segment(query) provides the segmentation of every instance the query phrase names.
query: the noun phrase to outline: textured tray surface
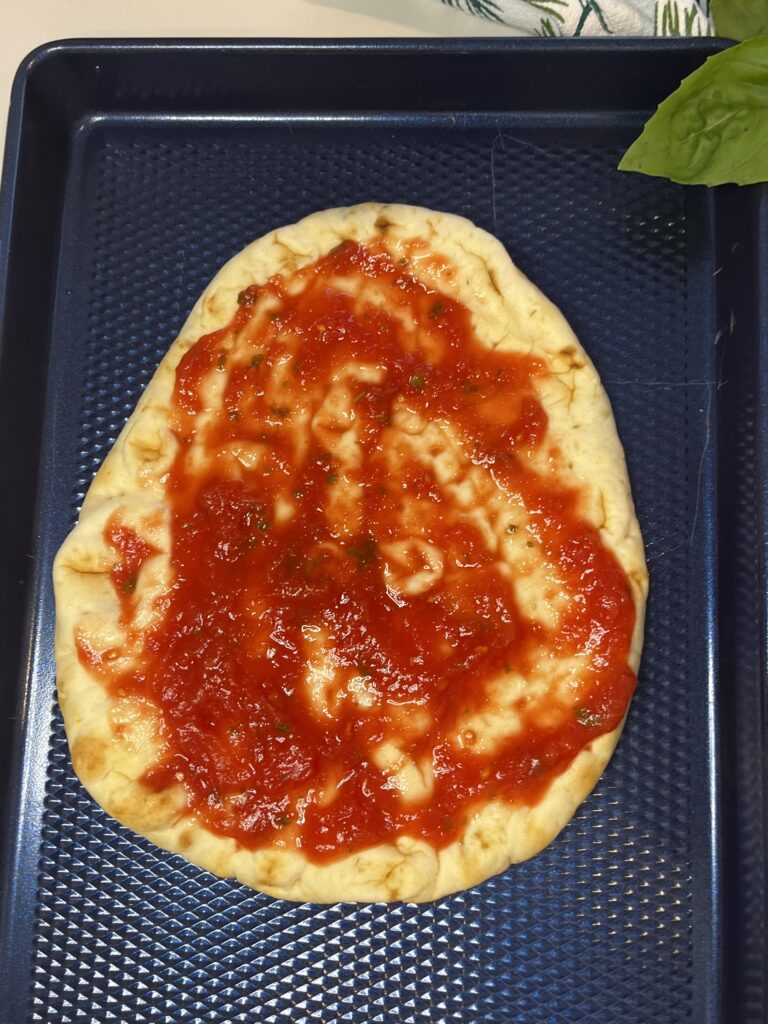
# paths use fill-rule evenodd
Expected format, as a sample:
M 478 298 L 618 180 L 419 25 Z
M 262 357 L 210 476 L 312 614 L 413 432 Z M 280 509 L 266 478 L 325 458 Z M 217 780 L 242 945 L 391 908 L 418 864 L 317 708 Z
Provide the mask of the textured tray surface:
M 703 983 L 694 979 L 696 894 L 711 886 L 706 841 L 691 831 L 691 807 L 708 804 L 707 773 L 694 773 L 693 744 L 702 744 L 689 709 L 705 703 L 707 634 L 692 631 L 689 612 L 708 553 L 692 546 L 713 376 L 713 346 L 700 344 L 692 304 L 690 221 L 707 217 L 703 201 L 686 206 L 683 189 L 614 172 L 622 148 L 614 131 L 480 120 L 457 130 L 403 119 L 364 124 L 215 127 L 96 123 L 79 136 L 69 179 L 60 296 L 63 321 L 75 329 L 54 337 L 59 439 L 58 486 L 67 503 L 47 508 L 48 523 L 60 535 L 70 526 L 89 481 L 190 306 L 218 265 L 253 237 L 315 209 L 373 198 L 412 202 L 463 214 L 498 234 L 521 267 L 562 307 L 598 365 L 613 401 L 628 457 L 653 580 L 643 671 L 627 731 L 603 782 L 560 839 L 541 856 L 472 891 L 426 907 L 292 907 L 218 880 L 135 839 L 96 809 L 72 776 L 59 715 L 53 720 L 38 885 L 31 1019 L 47 1021 L 480 1021 L 678 1022 L 692 1019 Z
M 5 491 L 19 496 L 3 510 L 0 556 L 13 560 L 12 587 L 0 577 L 0 656 L 10 678 L 19 675 L 18 746 L 9 748 L 12 766 L 0 926 L 0 1021 L 49 1022 L 454 1022 L 582 1024 L 763 1024 L 765 1005 L 764 651 L 765 573 L 753 552 L 766 535 L 757 486 L 768 424 L 761 341 L 768 326 L 758 275 L 768 262 L 766 197 L 755 189 L 693 190 L 614 171 L 619 156 L 649 110 L 718 42 L 606 41 L 575 46 L 548 39 L 546 43 L 208 44 L 55 44 L 27 65 L 9 122 L 21 156 L 0 209 L 8 281 L 1 310 L 0 430 L 13 430 L 14 444 L 0 465 Z M 644 665 L 625 734 L 602 782 L 560 838 L 539 857 L 473 890 L 428 906 L 297 906 L 275 901 L 206 874 L 136 838 L 97 809 L 73 777 L 54 693 L 50 564 L 95 471 L 197 296 L 221 263 L 258 235 L 314 210 L 369 199 L 416 203 L 465 215 L 500 237 L 517 263 L 563 310 L 596 362 L 613 403 L 630 470 L 652 578 Z M 23 631 L 18 624 L 21 591 L 29 614 Z

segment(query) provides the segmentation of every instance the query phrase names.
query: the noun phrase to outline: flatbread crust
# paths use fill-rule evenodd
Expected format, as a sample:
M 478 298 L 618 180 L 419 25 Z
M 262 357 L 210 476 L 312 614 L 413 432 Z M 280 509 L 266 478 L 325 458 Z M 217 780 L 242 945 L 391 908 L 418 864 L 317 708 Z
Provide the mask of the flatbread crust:
M 57 555 L 53 572 L 57 612 L 55 648 L 59 696 L 75 771 L 95 800 L 119 821 L 157 844 L 220 876 L 232 876 L 250 886 L 280 898 L 321 903 L 340 901 L 427 901 L 472 886 L 537 853 L 554 839 L 595 785 L 616 747 L 622 726 L 589 742 L 534 806 L 513 806 L 494 799 L 471 816 L 459 841 L 437 851 L 424 841 L 406 837 L 323 864 L 314 864 L 285 842 L 253 852 L 232 839 L 206 830 L 188 809 L 181 784 L 158 793 L 139 782 L 159 747 L 160 722 L 153 706 L 134 697 L 117 701 L 79 659 L 75 637 L 84 635 L 94 648 L 130 659 L 130 643 L 120 622 L 120 604 L 108 575 L 117 558 L 102 534 L 113 513 L 161 552 L 143 568 L 137 592 L 136 626 L 148 626 L 163 610 L 156 597 L 170 584 L 168 513 L 163 480 L 175 456 L 177 440 L 169 425 L 176 366 L 184 353 L 203 335 L 226 325 L 234 314 L 240 291 L 277 273 L 288 274 L 316 260 L 344 240 L 383 240 L 395 250 L 400 241 L 420 237 L 459 268 L 453 279 L 434 278 L 435 286 L 470 308 L 475 334 L 489 345 L 540 356 L 552 371 L 538 390 L 561 455 L 560 471 L 565 480 L 583 489 L 582 515 L 599 530 L 603 543 L 613 551 L 628 577 L 637 613 L 629 663 L 636 673 L 641 651 L 647 572 L 623 454 L 607 398 L 592 363 L 561 314 L 513 264 L 499 241 L 461 217 L 409 206 L 368 203 L 353 207 L 319 212 L 255 241 L 226 264 L 207 287 L 150 382 L 86 494 L 79 520 Z M 418 275 L 428 281 L 432 270 L 425 264 Z

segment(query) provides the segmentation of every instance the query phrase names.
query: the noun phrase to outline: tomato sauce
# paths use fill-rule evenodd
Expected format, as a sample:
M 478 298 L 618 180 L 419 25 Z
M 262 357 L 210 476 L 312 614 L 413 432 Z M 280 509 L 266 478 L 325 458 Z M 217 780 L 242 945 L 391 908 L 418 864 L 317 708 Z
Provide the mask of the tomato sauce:
M 110 574 L 113 586 L 119 596 L 124 616 L 130 616 L 140 571 L 147 560 L 157 553 L 157 549 L 140 538 L 132 529 L 119 525 L 114 521 L 109 521 L 104 535 L 109 545 L 119 556 L 119 560 L 113 567 Z
M 173 406 L 179 451 L 168 479 L 174 584 L 162 623 L 148 632 L 139 665 L 104 684 L 148 697 L 163 711 L 165 754 L 143 780 L 157 789 L 182 781 L 191 809 L 211 829 L 254 849 L 285 837 L 318 862 L 406 835 L 424 838 L 437 849 L 460 837 L 467 814 L 492 797 L 533 804 L 588 742 L 621 722 L 636 681 L 626 662 L 636 615 L 627 579 L 617 561 L 578 512 L 579 495 L 532 464 L 546 448 L 548 422 L 535 389 L 546 368 L 534 357 L 488 349 L 475 339 L 468 310 L 410 272 L 420 247 L 397 261 L 381 246 L 346 242 L 311 266 L 242 292 L 231 324 L 201 339 L 185 353 L 177 369 Z M 465 458 L 526 511 L 526 522 L 505 527 L 526 555 L 544 557 L 555 567 L 568 599 L 555 630 L 526 617 L 496 553 L 428 460 L 387 454 L 404 436 L 392 427 L 405 407 L 423 422 L 450 422 Z M 518 702 L 523 729 L 487 751 L 464 725 L 475 715 L 494 712 L 487 681 L 524 676 L 548 654 L 560 658 L 580 653 L 583 664 L 570 706 L 557 704 L 550 719 Z M 385 573 L 393 545 L 415 531 L 420 541 L 441 553 L 442 571 L 418 594 L 399 589 Z M 112 578 L 128 618 L 140 567 L 152 553 L 128 529 L 111 523 L 108 541 L 120 556 Z M 430 794 L 407 802 L 375 754 L 389 741 L 432 774 Z M 348 387 L 348 402 L 328 428 L 317 424 L 318 408 L 331 387 Z M 328 510 L 342 491 L 354 502 L 348 520 L 329 517 Z M 351 430 L 358 461 L 339 458 L 339 438 Z M 330 682 L 313 659 L 324 644 L 333 652 Z M 402 527 L 404 506 L 418 509 L 418 526 Z M 203 428 L 199 414 L 214 403 L 220 413 Z M 313 700 L 309 678 L 327 689 L 326 700 Z M 257 452 L 233 471 L 231 454 Z M 370 289 L 357 298 L 344 283 L 353 280 Z M 190 453 L 197 445 L 211 457 L 192 463 Z M 352 365 L 374 368 L 375 373 L 348 375 Z

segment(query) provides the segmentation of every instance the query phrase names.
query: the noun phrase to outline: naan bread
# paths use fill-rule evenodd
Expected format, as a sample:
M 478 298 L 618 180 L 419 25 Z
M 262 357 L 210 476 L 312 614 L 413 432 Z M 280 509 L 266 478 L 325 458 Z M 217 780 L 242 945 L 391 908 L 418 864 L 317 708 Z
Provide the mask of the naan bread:
M 255 850 L 210 829 L 187 807 L 187 792 L 180 782 L 158 789 L 142 781 L 162 753 L 164 730 L 161 711 L 146 698 L 105 686 L 103 671 L 118 673 L 139 659 L 147 635 L 162 620 L 175 579 L 169 559 L 170 531 L 166 484 L 181 442 L 173 426 L 172 400 L 177 364 L 198 339 L 230 324 L 244 290 L 311 264 L 346 240 L 383 245 L 396 259 L 415 238 L 428 243 L 413 271 L 422 281 L 469 308 L 475 334 L 486 346 L 537 356 L 549 371 L 537 378 L 537 394 L 548 418 L 548 443 L 534 468 L 578 491 L 580 516 L 595 528 L 626 574 L 636 614 L 628 665 L 636 674 L 641 650 L 647 573 L 624 460 L 609 404 L 595 369 L 561 314 L 513 265 L 500 242 L 462 218 L 413 207 L 372 203 L 317 213 L 257 240 L 227 263 L 208 286 L 164 358 L 89 489 L 77 524 L 59 551 L 54 567 L 58 691 L 75 771 L 97 802 L 118 820 L 155 843 L 220 876 L 229 876 L 282 899 L 309 901 L 426 901 L 469 887 L 540 851 L 559 833 L 597 782 L 617 743 L 622 725 L 589 741 L 531 805 L 491 799 L 472 809 L 457 840 L 438 848 L 409 835 L 320 862 L 309 858 L 287 837 Z M 115 569 L 119 555 L 104 533 L 116 522 L 136 533 L 151 554 L 129 585 L 134 615 L 127 626 Z M 518 581 L 518 598 L 525 612 L 556 622 L 559 600 L 537 569 L 536 552 L 515 550 L 507 556 L 512 566 L 527 557 L 526 576 Z M 420 571 L 397 583 L 398 550 L 391 550 L 386 564 L 405 599 L 431 584 L 441 571 L 440 553 L 421 552 Z M 425 781 L 397 748 L 376 751 L 377 762 L 414 800 Z M 501 703 L 470 723 L 481 745 L 516 727 L 512 704 Z M 557 686 L 557 670 L 543 665 L 534 680 L 516 679 L 517 699 Z M 392 426 L 405 437 L 428 435 L 440 424 L 408 424 L 405 412 Z M 214 380 L 198 418 L 201 425 L 222 414 Z M 451 445 L 434 462 L 443 487 L 452 485 Z M 471 489 L 466 512 L 495 523 L 490 505 L 473 509 Z M 238 451 L 234 458 L 258 460 L 258 452 Z

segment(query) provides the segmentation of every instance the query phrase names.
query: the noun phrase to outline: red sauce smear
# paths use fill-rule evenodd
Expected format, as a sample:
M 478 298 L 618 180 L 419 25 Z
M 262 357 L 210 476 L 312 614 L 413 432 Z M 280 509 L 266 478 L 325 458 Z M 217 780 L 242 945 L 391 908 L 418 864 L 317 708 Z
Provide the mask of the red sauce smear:
M 132 606 L 140 572 L 144 564 L 149 558 L 157 553 L 157 549 L 140 538 L 133 530 L 110 520 L 105 531 L 105 536 L 108 543 L 119 555 L 119 560 L 111 570 L 111 578 L 114 588 L 120 597 L 124 615 L 128 614 Z
M 166 487 L 173 520 L 171 560 L 176 582 L 161 624 L 148 633 L 139 667 L 104 681 L 124 693 L 139 693 L 157 703 L 164 721 L 165 755 L 143 780 L 156 789 L 183 782 L 191 810 L 211 829 L 254 849 L 288 837 L 317 862 L 408 834 L 440 848 L 460 837 L 467 814 L 490 798 L 533 804 L 587 743 L 621 722 L 636 682 L 626 662 L 636 615 L 628 581 L 616 559 L 578 512 L 579 494 L 532 467 L 535 455 L 547 452 L 547 417 L 536 396 L 535 384 L 547 371 L 536 358 L 491 350 L 476 341 L 467 309 L 412 275 L 408 259 L 395 260 L 382 246 L 344 243 L 312 266 L 242 292 L 233 322 L 191 346 L 178 365 L 174 398 L 179 450 Z M 525 524 L 505 527 L 523 552 L 554 566 L 568 600 L 555 631 L 524 616 L 514 586 L 477 525 L 435 475 L 435 466 L 405 452 L 395 463 L 387 453 L 405 437 L 391 424 L 403 404 L 427 421 L 451 423 L 465 457 L 484 470 L 491 489 L 504 492 L 528 511 Z M 583 663 L 571 707 L 555 702 L 553 719 L 517 703 L 524 729 L 486 753 L 464 725 L 472 714 L 494 711 L 487 681 L 525 676 L 542 657 L 579 654 Z M 443 574 L 417 595 L 400 591 L 385 576 L 387 545 L 412 535 L 443 555 Z M 386 740 L 433 770 L 434 784 L 427 799 L 407 803 L 372 754 Z M 352 363 L 380 369 L 376 381 L 348 378 L 349 400 L 338 424 L 303 428 L 304 448 L 299 451 L 294 428 L 315 416 L 324 397 Z M 332 645 L 337 699 L 330 710 L 317 709 L 307 693 L 307 664 L 316 636 Z M 128 601 L 148 550 L 129 530 L 111 525 L 108 541 L 121 555 L 112 577 L 121 599 Z M 357 486 L 346 529 L 327 515 L 326 505 L 351 481 Z M 340 435 L 356 429 L 359 467 L 334 457 Z M 361 281 L 386 300 L 352 296 L 340 279 Z M 361 685 L 374 695 L 375 707 L 361 707 L 350 692 Z M 202 441 L 210 458 L 193 470 L 190 452 Z M 196 414 L 218 402 L 219 414 L 205 428 Z M 242 458 L 244 444 L 261 453 L 255 465 Z M 419 520 L 403 528 L 404 503 Z M 279 515 L 280 501 L 294 506 L 291 519 Z M 419 551 L 411 548 L 411 570 L 422 568 Z M 209 398 L 217 383 L 224 398 Z

